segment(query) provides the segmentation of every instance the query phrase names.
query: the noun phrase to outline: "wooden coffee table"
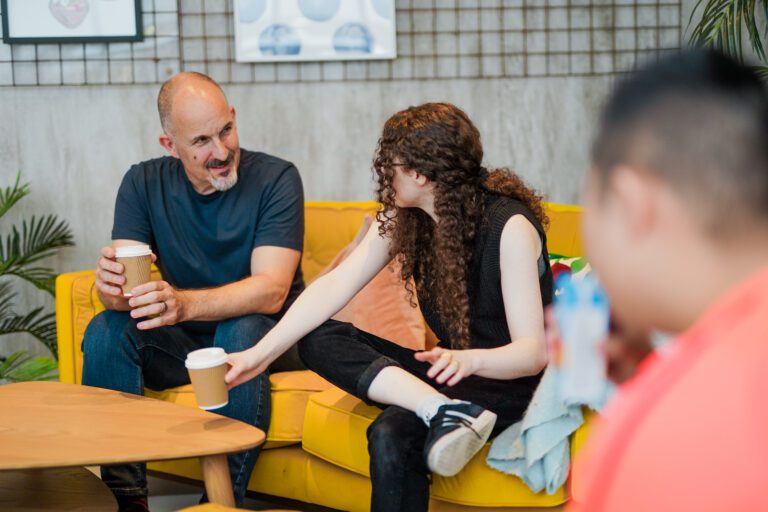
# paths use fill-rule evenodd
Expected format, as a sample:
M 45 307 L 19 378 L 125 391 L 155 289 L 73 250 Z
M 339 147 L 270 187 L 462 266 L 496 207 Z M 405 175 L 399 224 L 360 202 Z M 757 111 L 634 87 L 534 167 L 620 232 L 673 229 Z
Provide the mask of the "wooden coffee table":
M 86 386 L 53 382 L 27 382 L 0 386 L 0 471 L 115 464 L 199 457 L 208 497 L 214 503 L 233 506 L 234 501 L 226 454 L 247 450 L 264 443 L 265 435 L 261 430 L 242 422 L 211 413 L 141 396 Z

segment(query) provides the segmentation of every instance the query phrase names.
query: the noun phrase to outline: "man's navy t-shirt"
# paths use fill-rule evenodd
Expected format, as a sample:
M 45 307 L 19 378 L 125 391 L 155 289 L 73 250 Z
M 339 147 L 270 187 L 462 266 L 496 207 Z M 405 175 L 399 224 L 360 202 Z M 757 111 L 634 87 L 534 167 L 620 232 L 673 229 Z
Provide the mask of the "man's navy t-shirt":
M 149 244 L 158 257 L 157 264 L 165 280 L 177 289 L 195 289 L 215 287 L 241 280 L 251 275 L 251 252 L 258 246 L 275 246 L 303 251 L 304 210 L 302 182 L 296 167 L 291 163 L 266 154 L 241 149 L 237 184 L 229 190 L 205 195 L 197 193 L 189 180 L 179 159 L 167 157 L 150 160 L 133 166 L 124 177 L 117 196 L 112 238 L 134 240 Z M 284 310 L 304 288 L 300 266 L 295 275 Z

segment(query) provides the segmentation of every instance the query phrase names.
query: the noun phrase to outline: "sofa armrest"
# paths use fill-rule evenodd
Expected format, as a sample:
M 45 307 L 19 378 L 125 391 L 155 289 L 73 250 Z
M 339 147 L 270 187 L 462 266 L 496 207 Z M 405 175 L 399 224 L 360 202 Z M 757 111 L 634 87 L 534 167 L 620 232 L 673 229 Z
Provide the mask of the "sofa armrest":
M 99 298 L 95 285 L 95 269 L 62 274 L 56 277 L 56 297 L 55 301 L 56 311 L 57 337 L 59 368 L 59 378 L 61 382 L 81 384 L 82 366 L 82 354 L 81 347 L 84 334 L 87 327 L 93 317 L 105 309 Z M 156 280 L 161 278 L 160 273 L 153 264 L 151 279 Z
M 56 314 L 59 367 L 59 380 L 68 383 L 80 383 L 82 368 L 82 357 L 81 346 L 83 335 L 88 324 L 93 317 L 105 308 L 99 299 L 95 289 L 95 271 L 91 269 L 83 271 L 61 274 L 56 278 Z

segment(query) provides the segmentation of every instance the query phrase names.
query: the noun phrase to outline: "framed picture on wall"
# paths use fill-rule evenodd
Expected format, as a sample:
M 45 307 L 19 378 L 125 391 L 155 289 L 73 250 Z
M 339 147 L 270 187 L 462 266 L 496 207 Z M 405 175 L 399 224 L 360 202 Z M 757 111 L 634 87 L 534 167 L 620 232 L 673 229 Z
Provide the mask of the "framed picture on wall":
M 241 62 L 324 61 L 353 60 L 394 59 L 396 55 L 395 0 L 234 0 L 236 61 Z
M 141 0 L 0 0 L 0 6 L 2 10 L 3 38 L 4 43 L 73 43 L 94 42 L 141 41 L 143 37 L 141 9 Z

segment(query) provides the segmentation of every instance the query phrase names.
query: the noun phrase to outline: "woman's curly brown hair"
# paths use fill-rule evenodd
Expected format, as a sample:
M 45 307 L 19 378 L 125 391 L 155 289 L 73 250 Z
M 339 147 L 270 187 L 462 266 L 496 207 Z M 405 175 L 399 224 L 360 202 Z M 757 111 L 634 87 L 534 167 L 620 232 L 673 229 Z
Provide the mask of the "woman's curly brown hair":
M 384 207 L 377 215 L 380 235 L 391 240 L 391 256 L 401 263 L 401 274 L 412 302 L 414 292 L 411 278 L 415 278 L 417 296 L 427 298 L 436 308 L 443 324 L 451 334 L 453 348 L 468 348 L 470 340 L 467 281 L 473 254 L 475 239 L 483 213 L 487 193 L 512 197 L 526 204 L 545 227 L 548 221 L 541 204 L 541 198 L 514 173 L 507 168 L 488 170 L 482 166 L 483 151 L 478 130 L 464 112 L 455 106 L 447 103 L 428 103 L 395 113 L 385 124 L 377 149 L 373 165 L 378 184 L 377 197 Z M 440 222 L 435 223 L 429 215 L 419 208 L 401 208 L 396 206 L 393 184 L 395 173 L 395 160 L 405 169 L 423 175 L 434 184 L 434 211 Z

